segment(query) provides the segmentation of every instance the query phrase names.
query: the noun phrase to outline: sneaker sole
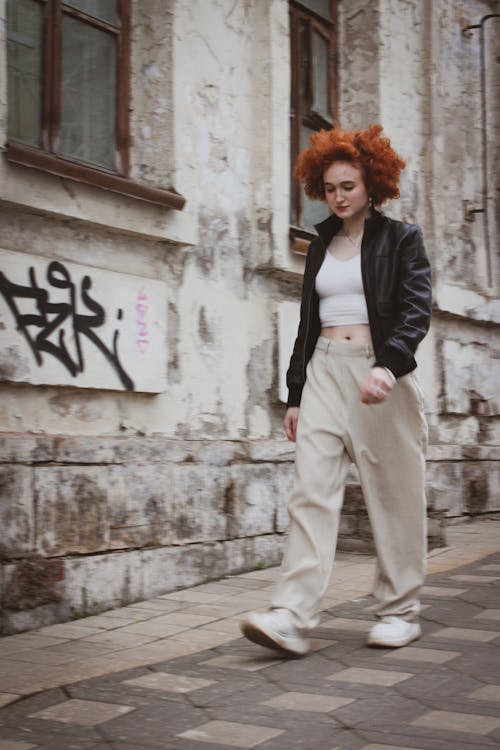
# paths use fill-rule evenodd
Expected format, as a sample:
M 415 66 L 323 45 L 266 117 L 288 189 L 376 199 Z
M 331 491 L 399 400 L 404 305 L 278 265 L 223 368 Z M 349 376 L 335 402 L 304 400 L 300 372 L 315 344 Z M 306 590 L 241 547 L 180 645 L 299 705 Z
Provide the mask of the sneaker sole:
M 388 639 L 378 638 L 380 639 L 368 637 L 367 645 L 371 647 L 390 648 L 399 648 L 405 646 L 421 637 L 421 628 L 417 625 L 411 634 L 398 640 L 389 641 Z
M 278 633 L 272 634 L 268 634 L 250 622 L 246 621 L 240 625 L 242 634 L 250 641 L 262 646 L 284 652 L 289 655 L 298 656 L 304 656 L 309 652 L 310 648 L 308 643 L 304 643 L 299 649 L 289 645 L 288 640 L 281 637 Z

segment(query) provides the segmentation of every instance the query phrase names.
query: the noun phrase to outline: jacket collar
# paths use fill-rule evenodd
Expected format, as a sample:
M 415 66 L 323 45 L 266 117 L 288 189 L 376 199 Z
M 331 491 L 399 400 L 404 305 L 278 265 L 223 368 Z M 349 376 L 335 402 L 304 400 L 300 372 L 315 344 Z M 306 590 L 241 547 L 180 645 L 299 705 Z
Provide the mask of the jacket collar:
M 327 247 L 342 225 L 342 219 L 332 213 L 327 219 L 315 225 L 316 230 L 325 247 Z M 373 227 L 384 218 L 384 214 L 372 208 L 371 215 L 365 220 L 364 227 L 365 232 Z

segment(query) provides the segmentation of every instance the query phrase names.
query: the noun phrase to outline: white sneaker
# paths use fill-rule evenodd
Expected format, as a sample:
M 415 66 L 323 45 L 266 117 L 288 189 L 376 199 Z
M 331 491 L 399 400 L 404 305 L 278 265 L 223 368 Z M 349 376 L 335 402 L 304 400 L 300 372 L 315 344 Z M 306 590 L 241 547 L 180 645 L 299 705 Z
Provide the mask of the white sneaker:
M 249 614 L 246 620 L 241 622 L 240 627 L 243 634 L 249 640 L 265 647 L 283 650 L 296 655 L 306 655 L 310 649 L 309 641 L 301 635 L 299 631 L 293 623 L 290 613 L 287 609 L 277 608 L 262 612 L 254 612 Z
M 369 634 L 367 642 L 368 646 L 374 646 L 392 648 L 396 648 L 404 646 L 421 637 L 421 629 L 419 623 L 410 622 L 395 616 L 387 616 L 381 618 L 379 622 L 372 628 Z

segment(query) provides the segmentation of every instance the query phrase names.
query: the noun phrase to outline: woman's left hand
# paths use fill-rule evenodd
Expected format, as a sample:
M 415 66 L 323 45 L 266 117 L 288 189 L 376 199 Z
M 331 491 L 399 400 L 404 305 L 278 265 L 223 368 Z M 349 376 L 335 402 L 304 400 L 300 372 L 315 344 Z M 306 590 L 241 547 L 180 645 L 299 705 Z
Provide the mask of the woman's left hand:
M 391 391 L 394 385 L 394 381 L 384 367 L 373 367 L 368 373 L 361 386 L 361 402 L 365 404 L 375 404 L 383 402 L 387 397 Z

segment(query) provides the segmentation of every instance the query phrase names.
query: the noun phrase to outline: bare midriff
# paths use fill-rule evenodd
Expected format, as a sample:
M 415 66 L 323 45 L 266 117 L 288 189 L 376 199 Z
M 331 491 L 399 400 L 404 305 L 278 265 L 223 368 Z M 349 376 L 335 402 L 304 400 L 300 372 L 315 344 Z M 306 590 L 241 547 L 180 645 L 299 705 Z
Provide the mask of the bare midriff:
M 353 325 L 347 325 L 326 327 L 321 329 L 321 336 L 328 338 L 335 341 L 356 344 L 366 344 L 371 346 L 372 344 L 370 329 L 369 324 L 355 324 Z

